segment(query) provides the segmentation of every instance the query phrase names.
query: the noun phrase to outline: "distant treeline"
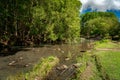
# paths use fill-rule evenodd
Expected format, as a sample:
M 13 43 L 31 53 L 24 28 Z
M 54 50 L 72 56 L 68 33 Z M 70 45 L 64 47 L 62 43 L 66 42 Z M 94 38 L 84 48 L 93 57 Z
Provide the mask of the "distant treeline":
M 58 42 L 65 42 L 76 41 L 79 39 L 80 35 L 80 18 L 79 14 L 80 5 L 81 5 L 79 0 L 0 0 L 0 42 L 3 43 L 10 45 L 18 45 L 39 44 L 43 43 Z
M 120 22 L 119 24 L 118 19 L 113 13 L 109 12 L 89 12 L 87 13 L 82 15 L 81 18 L 81 32 L 82 36 L 86 37 L 87 38 L 93 38 L 106 39 L 106 38 L 119 40 L 120 38 Z

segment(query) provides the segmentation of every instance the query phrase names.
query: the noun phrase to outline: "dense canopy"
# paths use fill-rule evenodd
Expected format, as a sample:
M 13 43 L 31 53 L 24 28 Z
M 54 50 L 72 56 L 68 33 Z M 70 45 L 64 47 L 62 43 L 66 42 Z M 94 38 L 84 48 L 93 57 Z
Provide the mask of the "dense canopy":
M 2 42 L 6 42 L 7 44 L 14 45 L 26 45 L 27 43 L 32 44 L 48 43 L 51 42 L 71 42 L 71 40 L 76 41 L 79 39 L 80 33 L 80 17 L 79 17 L 80 1 L 76 0 L 4 0 L 6 1 L 0 0 L 0 40 Z
M 87 37 L 92 37 L 97 38 L 95 37 L 104 38 L 112 38 L 116 36 L 120 37 L 119 33 L 118 35 L 119 31 L 119 28 L 118 30 L 119 26 L 119 23 L 117 18 L 113 13 L 107 12 L 90 12 L 88 13 L 87 13 L 81 16 L 82 32 L 81 30 L 82 35 L 86 36 Z

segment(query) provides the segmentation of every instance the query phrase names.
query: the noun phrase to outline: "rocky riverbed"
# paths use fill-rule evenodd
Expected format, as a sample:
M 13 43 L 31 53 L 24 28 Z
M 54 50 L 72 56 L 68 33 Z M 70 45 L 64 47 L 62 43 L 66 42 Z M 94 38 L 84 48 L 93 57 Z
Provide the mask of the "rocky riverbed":
M 24 48 L 19 49 L 19 51 L 15 51 L 17 52 L 13 54 L 15 55 L 0 56 L 0 80 L 6 80 L 7 77 L 11 75 L 15 75 L 15 74 L 27 72 L 31 70 L 35 64 L 37 64 L 38 61 L 40 61 L 40 59 L 45 57 L 52 56 L 57 56 L 60 60 L 60 66 L 64 65 L 69 66 L 72 64 L 76 64 L 75 63 L 73 59 L 76 54 L 80 54 L 80 51 L 82 51 L 81 49 L 81 45 L 79 44 L 70 45 L 66 44 L 61 44 L 63 45 L 48 45 L 40 47 Z M 5 52 L 4 54 L 6 54 Z

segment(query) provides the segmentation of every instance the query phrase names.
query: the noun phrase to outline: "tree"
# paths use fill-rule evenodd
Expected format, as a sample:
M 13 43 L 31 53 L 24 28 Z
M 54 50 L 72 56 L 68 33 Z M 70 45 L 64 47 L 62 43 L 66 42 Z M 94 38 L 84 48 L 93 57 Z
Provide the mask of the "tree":
M 116 27 L 117 27 L 118 23 L 118 21 L 116 17 L 113 13 L 101 12 L 95 12 L 97 13 L 94 12 L 92 13 L 88 13 L 82 16 L 82 31 L 84 32 L 81 32 L 82 34 L 88 36 L 88 33 L 90 37 L 97 37 L 98 36 L 102 38 L 109 38 L 113 36 L 110 34 L 113 34 Z
M 34 7 L 33 22 L 33 26 L 32 26 L 33 28 L 36 27 L 35 31 L 32 32 L 38 32 L 41 37 L 42 41 L 49 41 L 47 42 L 56 41 L 63 41 L 67 42 L 72 40 L 76 40 L 78 39 L 80 34 L 79 35 L 80 31 L 80 24 L 79 20 L 80 22 L 79 14 L 80 2 L 76 0 L 70 0 L 72 1 L 66 0 L 48 0 L 40 2 L 39 3 L 38 5 Z
M 0 8 L 1 6 L 0 12 L 1 10 L 0 17 L 0 32 L 1 30 L 0 37 L 1 41 L 13 42 L 12 45 L 19 43 L 21 43 L 21 45 L 24 45 L 27 41 L 32 42 L 36 44 L 39 44 L 39 42 L 44 43 L 55 42 L 57 41 L 66 42 L 74 40 L 74 41 L 78 40 L 80 31 L 80 19 L 79 17 L 80 1 L 76 0 L 5 0 L 7 1 L 0 0 Z

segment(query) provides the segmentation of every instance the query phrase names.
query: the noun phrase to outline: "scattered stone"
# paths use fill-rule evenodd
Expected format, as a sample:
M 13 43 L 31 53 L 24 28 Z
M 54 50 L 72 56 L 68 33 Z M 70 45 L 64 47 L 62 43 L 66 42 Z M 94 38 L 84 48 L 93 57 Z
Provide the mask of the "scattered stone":
M 70 58 L 66 57 L 65 60 L 66 61 L 70 60 Z
M 23 60 L 23 57 L 18 58 L 21 60 Z
M 64 53 L 64 51 L 61 51 L 61 53 Z
M 72 65 L 76 68 L 77 68 L 81 66 L 83 64 L 81 63 L 77 63 Z
M 28 67 L 30 65 L 26 64 L 25 67 Z
M 56 67 L 57 70 L 60 70 L 60 67 Z
M 61 49 L 59 48 L 56 50 L 61 51 Z
M 17 61 L 13 61 L 8 64 L 10 66 L 15 65 L 13 64 Z
M 58 70 L 63 70 L 68 69 L 68 66 L 64 65 L 61 66 L 56 68 Z
M 65 65 L 60 66 L 64 69 L 67 69 L 69 67 Z
M 24 67 L 27 67 L 31 65 L 33 63 L 27 63 L 29 64 L 25 64 Z

